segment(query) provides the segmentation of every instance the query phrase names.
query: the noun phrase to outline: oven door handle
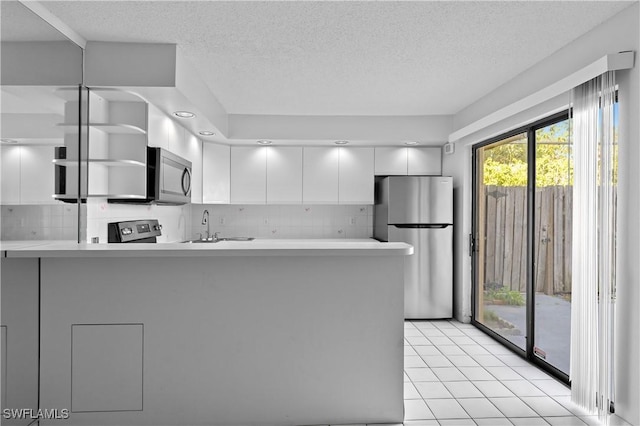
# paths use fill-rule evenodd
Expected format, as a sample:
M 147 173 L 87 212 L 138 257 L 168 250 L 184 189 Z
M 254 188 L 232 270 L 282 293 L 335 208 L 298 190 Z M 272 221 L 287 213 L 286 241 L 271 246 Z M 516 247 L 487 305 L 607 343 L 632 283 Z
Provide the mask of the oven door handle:
M 181 179 L 183 194 L 186 196 L 190 194 L 191 186 L 191 172 L 188 168 L 184 168 Z

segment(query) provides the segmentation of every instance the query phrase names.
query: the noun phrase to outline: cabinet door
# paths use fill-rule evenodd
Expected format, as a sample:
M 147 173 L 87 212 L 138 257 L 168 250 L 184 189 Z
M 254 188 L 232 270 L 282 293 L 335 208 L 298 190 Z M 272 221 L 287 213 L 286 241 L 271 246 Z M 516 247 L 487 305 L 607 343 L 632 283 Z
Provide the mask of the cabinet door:
M 1 204 L 20 204 L 20 182 L 21 178 L 20 173 L 20 160 L 22 147 L 18 146 L 1 146 L 1 161 Z M 53 173 L 46 178 L 53 180 Z
M 236 204 L 266 204 L 266 169 L 267 147 L 246 147 L 231 147 L 231 203 Z
M 203 145 L 203 157 L 202 161 L 203 165 L 202 178 L 203 203 L 226 204 L 230 203 L 230 146 L 214 144 L 205 142 Z
M 375 175 L 381 175 L 385 176 L 390 175 L 407 175 L 408 172 L 407 167 L 407 148 L 403 147 L 382 147 L 380 148 L 375 148 Z
M 339 200 L 339 147 L 305 147 L 303 151 L 303 203 L 308 204 L 337 204 Z
M 441 147 L 429 147 L 427 148 L 407 148 L 408 154 L 408 175 L 441 175 L 442 172 L 441 167 Z
M 374 148 L 348 148 L 340 147 L 339 166 L 339 204 L 374 204 Z
M 302 161 L 302 147 L 267 147 L 267 204 L 302 204 L 302 184 L 303 180 Z
M 24 259 L 4 258 L 0 260 L 2 267 L 2 298 L 1 302 L 2 344 L 2 385 L 4 392 L 2 396 L 2 408 L 14 407 L 38 409 L 39 359 L 39 259 L 32 258 Z M 31 422 L 8 421 L 7 424 L 20 425 L 27 425 Z
M 20 175 L 21 201 L 22 204 L 50 204 L 54 203 L 52 196 L 55 193 L 53 177 L 55 172 L 52 161 L 54 157 L 54 148 L 49 146 L 22 146 Z
M 186 145 L 185 140 L 185 135 L 186 131 L 183 127 L 173 120 L 169 119 L 167 122 L 168 146 L 168 150 L 173 153 L 181 157 L 186 158 L 188 154 Z
M 147 134 L 148 146 L 168 149 L 168 124 L 171 120 L 157 108 L 150 104 L 148 106 L 148 113 L 149 117 L 148 121 Z

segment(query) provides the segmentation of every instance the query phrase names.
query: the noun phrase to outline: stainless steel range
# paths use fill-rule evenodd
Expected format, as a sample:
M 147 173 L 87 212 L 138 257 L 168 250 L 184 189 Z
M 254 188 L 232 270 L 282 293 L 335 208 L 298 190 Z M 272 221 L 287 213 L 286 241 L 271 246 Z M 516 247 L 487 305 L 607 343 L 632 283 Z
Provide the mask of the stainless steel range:
M 161 235 L 161 231 L 162 227 L 156 219 L 145 219 L 141 220 L 136 220 L 108 223 L 108 243 L 157 243 L 157 237 Z

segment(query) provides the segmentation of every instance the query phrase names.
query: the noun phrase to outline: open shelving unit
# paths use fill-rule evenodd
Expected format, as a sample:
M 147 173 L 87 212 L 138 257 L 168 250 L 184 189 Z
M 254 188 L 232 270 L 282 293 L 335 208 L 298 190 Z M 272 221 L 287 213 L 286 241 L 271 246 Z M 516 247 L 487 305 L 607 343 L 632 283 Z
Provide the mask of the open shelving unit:
M 83 100 L 82 109 L 87 124 L 82 126 L 78 124 L 78 88 L 62 88 L 55 93 L 67 100 L 67 105 L 64 122 L 57 125 L 64 130 L 66 151 L 52 162 L 56 165 L 58 180 L 62 174 L 73 182 L 77 182 L 79 165 L 88 169 L 81 172 L 81 186 L 82 198 L 135 199 L 146 199 L 146 183 L 148 112 L 148 105 L 145 100 L 129 92 L 112 89 L 89 89 Z M 68 192 L 64 184 L 65 193 L 56 194 L 54 198 L 67 199 L 77 196 Z M 70 192 L 78 192 L 76 185 Z M 80 149 L 82 160 L 78 161 Z M 77 145 L 80 138 L 80 148 Z

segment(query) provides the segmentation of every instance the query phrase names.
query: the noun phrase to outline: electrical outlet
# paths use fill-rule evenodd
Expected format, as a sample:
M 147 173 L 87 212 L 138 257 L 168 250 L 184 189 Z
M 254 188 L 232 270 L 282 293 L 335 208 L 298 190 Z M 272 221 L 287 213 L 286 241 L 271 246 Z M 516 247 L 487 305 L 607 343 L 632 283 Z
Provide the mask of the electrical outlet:
M 355 225 L 356 223 L 356 218 L 352 216 L 353 217 L 349 217 L 349 224 L 351 225 Z
M 263 225 L 268 225 L 268 218 L 263 218 Z
M 219 222 L 220 225 L 225 225 L 226 223 L 226 218 L 224 217 L 220 217 Z

